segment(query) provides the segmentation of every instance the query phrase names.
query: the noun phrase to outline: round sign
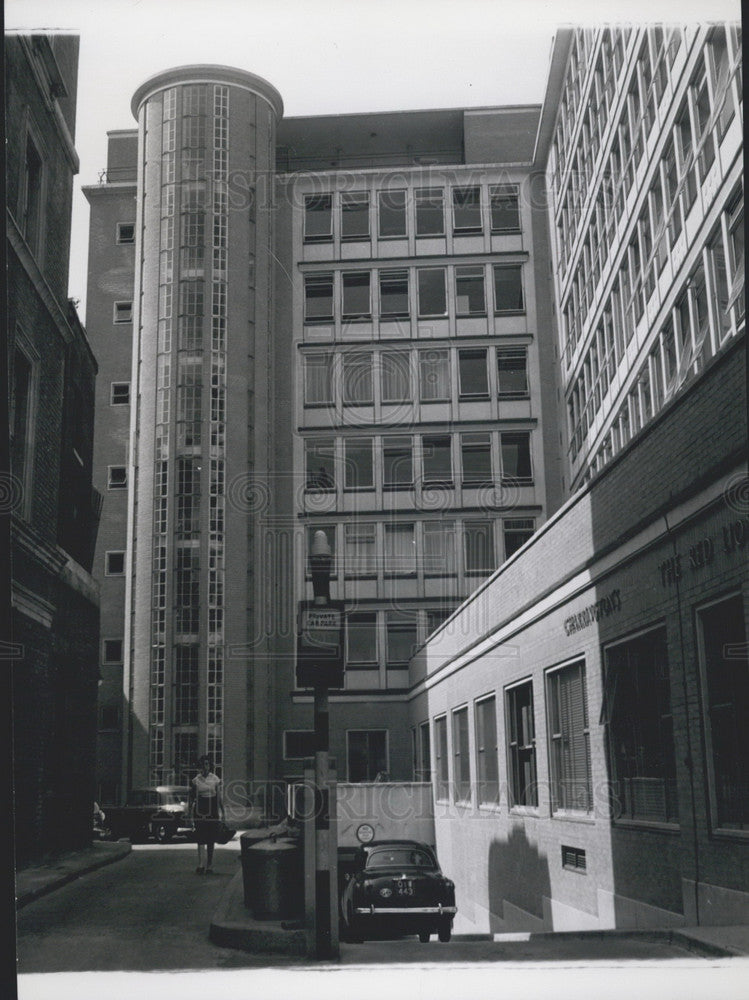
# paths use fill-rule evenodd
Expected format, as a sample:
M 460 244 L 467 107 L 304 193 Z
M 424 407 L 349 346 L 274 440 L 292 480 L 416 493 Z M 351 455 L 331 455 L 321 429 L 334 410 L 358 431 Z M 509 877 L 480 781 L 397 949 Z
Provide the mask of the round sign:
M 356 832 L 357 839 L 363 844 L 369 843 L 373 840 L 375 833 L 373 828 L 369 823 L 364 823 L 359 826 Z

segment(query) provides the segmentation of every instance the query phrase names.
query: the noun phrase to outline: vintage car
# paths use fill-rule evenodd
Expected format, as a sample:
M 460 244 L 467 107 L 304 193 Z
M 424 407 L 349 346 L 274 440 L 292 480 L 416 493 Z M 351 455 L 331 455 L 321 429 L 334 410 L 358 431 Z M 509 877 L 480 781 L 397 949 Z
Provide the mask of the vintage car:
M 106 824 L 112 836 L 116 839 L 127 837 L 133 841 L 144 840 L 151 836 L 161 843 L 167 843 L 175 834 L 192 832 L 193 825 L 188 815 L 189 786 L 165 785 L 148 788 L 133 789 L 129 792 L 125 806 L 119 807 L 107 807 Z
M 434 850 L 426 844 L 408 840 L 371 841 L 357 850 L 354 862 L 354 870 L 342 893 L 341 904 L 344 937 L 350 942 L 360 942 L 367 936 L 393 936 L 417 934 L 421 942 L 428 942 L 432 933 L 436 932 L 441 942 L 448 942 L 451 937 L 453 919 L 456 913 L 454 883 L 442 874 Z

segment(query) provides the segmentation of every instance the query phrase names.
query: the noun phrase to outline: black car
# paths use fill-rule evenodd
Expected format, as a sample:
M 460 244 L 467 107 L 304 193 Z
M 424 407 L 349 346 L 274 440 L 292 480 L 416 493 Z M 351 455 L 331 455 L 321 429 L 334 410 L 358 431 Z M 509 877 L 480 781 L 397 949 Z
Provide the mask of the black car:
M 428 943 L 431 933 L 437 933 L 440 941 L 448 942 L 451 937 L 453 919 L 456 913 L 454 883 L 442 874 L 434 850 L 426 844 L 408 840 L 370 842 L 357 851 L 354 863 L 354 871 L 343 892 L 341 902 L 344 935 L 349 941 L 360 942 L 367 936 L 418 934 L 420 941 Z
M 112 836 L 116 839 L 127 837 L 134 841 L 144 840 L 151 836 L 161 843 L 166 843 L 176 834 L 192 832 L 193 825 L 188 816 L 189 787 L 168 785 L 131 790 L 124 807 L 108 807 L 106 822 Z

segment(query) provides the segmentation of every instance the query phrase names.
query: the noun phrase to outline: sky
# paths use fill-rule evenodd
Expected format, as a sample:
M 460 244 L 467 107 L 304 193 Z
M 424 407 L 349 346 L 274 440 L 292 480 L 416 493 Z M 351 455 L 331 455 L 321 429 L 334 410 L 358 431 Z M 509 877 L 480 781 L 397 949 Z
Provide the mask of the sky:
M 531 103 L 541 104 L 554 32 L 558 25 L 632 21 L 695 21 L 739 19 L 739 0 L 426 0 L 95 0 L 5 0 L 5 29 L 67 29 L 81 34 L 75 145 L 81 161 L 74 194 L 69 295 L 80 301 L 79 310 L 85 320 L 88 206 L 80 187 L 96 183 L 106 164 L 106 131 L 136 127 L 129 105 L 133 92 L 145 79 L 169 67 L 197 63 L 216 63 L 243 68 L 269 80 L 281 93 L 287 116 Z

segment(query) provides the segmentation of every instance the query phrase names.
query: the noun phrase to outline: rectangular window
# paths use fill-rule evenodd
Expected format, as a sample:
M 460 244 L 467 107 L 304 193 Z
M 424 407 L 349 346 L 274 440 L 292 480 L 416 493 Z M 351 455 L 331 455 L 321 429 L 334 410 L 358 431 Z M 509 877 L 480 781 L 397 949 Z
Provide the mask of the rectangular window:
M 105 554 L 105 576 L 120 576 L 124 575 L 125 565 L 125 551 L 107 551 Z
M 380 270 L 379 275 L 380 305 L 380 317 L 385 318 L 404 318 L 409 316 L 408 272 L 405 268 L 397 270 Z
M 415 194 L 416 216 L 416 236 L 422 236 L 444 235 L 444 195 L 442 189 L 416 189 Z
M 345 573 L 347 577 L 375 577 L 377 572 L 376 553 L 376 524 L 355 522 L 344 525 L 344 559 Z
M 490 188 L 491 210 L 491 227 L 493 233 L 504 232 L 516 232 L 520 230 L 519 195 L 517 186 L 511 185 L 501 185 Z
M 527 347 L 522 347 L 497 348 L 498 384 L 498 393 L 500 398 L 509 399 L 517 399 L 528 398 L 529 392 Z
M 126 467 L 120 466 L 108 466 L 108 480 L 107 485 L 110 490 L 127 488 L 127 471 Z
M 461 399 L 473 399 L 488 398 L 488 383 L 486 357 L 486 349 L 468 349 L 458 351 L 459 373 L 459 394 Z
M 387 736 L 387 730 L 348 730 L 347 735 L 347 766 L 349 782 L 372 782 L 380 775 L 387 775 L 388 771 Z
M 286 760 L 301 760 L 314 757 L 316 749 L 315 733 L 314 730 L 303 730 L 299 731 L 284 731 L 283 736 L 283 758 Z
M 406 233 L 406 190 L 395 190 L 393 191 L 380 191 L 378 198 L 379 220 L 379 238 L 389 238 L 404 237 Z
M 538 805 L 538 791 L 536 771 L 536 753 L 532 682 L 528 681 L 507 690 L 506 697 L 508 760 L 510 783 L 511 806 L 525 806 L 534 807 Z
M 119 664 L 123 662 L 123 641 L 120 637 L 116 639 L 103 639 L 103 662 L 106 664 Z
M 176 646 L 175 653 L 174 693 L 173 721 L 174 725 L 196 725 L 198 721 L 198 660 L 199 648 L 196 644 L 188 646 Z
M 408 353 L 403 351 L 382 351 L 380 355 L 381 403 L 394 403 L 410 401 L 412 397 L 411 384 L 410 358 Z
M 31 462 L 32 426 L 32 399 L 33 369 L 30 361 L 24 352 L 16 348 L 14 355 L 14 363 L 12 389 L 10 404 L 10 419 L 9 423 L 11 434 L 10 448 L 11 456 L 11 468 L 14 476 L 25 490 L 28 486 L 26 475 Z
M 523 312 L 525 308 L 524 303 L 522 276 L 522 265 L 495 265 L 493 270 L 494 274 L 495 308 L 495 314 Z
M 117 229 L 116 242 L 121 245 L 126 244 L 134 244 L 135 240 L 135 227 L 134 223 L 117 223 Z
M 435 795 L 437 800 L 446 800 L 449 796 L 449 768 L 447 738 L 447 720 L 445 715 L 434 720 L 435 738 L 435 756 L 436 786 Z
M 200 498 L 200 471 L 201 459 L 177 458 L 176 512 L 176 529 L 179 534 L 188 535 L 199 530 Z
M 130 401 L 130 382 L 117 382 L 111 384 L 111 394 L 110 401 L 111 405 L 128 405 Z
M 579 661 L 547 674 L 547 706 L 551 768 L 551 803 L 553 812 L 561 810 L 588 812 L 592 811 L 592 796 L 589 730 L 584 661 Z
M 742 596 L 738 594 L 698 612 L 701 643 L 701 664 L 705 681 L 706 718 L 710 796 L 714 823 L 717 828 L 729 830 L 749 830 L 749 727 L 745 724 L 749 714 L 749 668 Z M 738 549 L 743 543 L 744 535 L 738 533 L 739 521 L 723 530 L 725 548 Z
M 365 191 L 355 193 L 342 193 L 341 198 L 341 240 L 357 240 L 369 238 L 370 231 L 369 220 L 369 194 Z
M 383 487 L 388 488 L 409 487 L 413 485 L 413 470 L 412 437 L 384 437 L 383 442 Z
M 666 642 L 666 628 L 662 627 L 605 648 L 605 676 L 604 711 L 608 725 L 608 744 L 613 800 L 613 817 L 626 819 L 670 822 L 679 821 L 669 671 Z
M 327 352 L 316 354 L 309 354 L 304 356 L 304 367 L 305 405 L 329 405 L 333 403 L 333 354 Z
M 455 523 L 451 521 L 424 521 L 422 526 L 423 532 L 423 568 L 426 576 L 442 576 L 456 574 L 456 546 Z
M 364 405 L 373 403 L 372 353 L 347 352 L 343 354 L 343 377 L 342 400 L 345 405 Z
M 21 218 L 20 229 L 29 249 L 35 257 L 39 252 L 42 232 L 43 196 L 43 161 L 34 141 L 31 136 L 27 134 L 22 193 Z
M 344 480 L 346 489 L 372 489 L 374 485 L 373 472 L 373 438 L 345 438 L 344 443 L 344 449 L 345 475 Z
M 431 349 L 419 351 L 420 392 L 421 402 L 450 401 L 450 384 L 449 355 L 447 349 Z
M 482 521 L 465 521 L 464 526 L 464 542 L 465 570 L 466 574 L 485 574 L 493 571 L 496 567 L 494 545 L 493 522 L 484 520 Z
M 333 274 L 328 274 L 305 275 L 304 285 L 305 291 L 305 321 L 309 322 L 322 321 L 329 321 L 333 319 Z
M 513 518 L 504 520 L 503 527 L 505 554 L 505 559 L 509 559 L 532 535 L 535 529 L 535 522 L 533 518 Z
M 530 452 L 530 432 L 507 432 L 501 434 L 502 481 L 511 481 L 517 484 L 527 485 L 533 482 Z
M 398 612 L 386 612 L 387 668 L 402 668 L 407 666 L 417 647 L 417 626 L 414 617 Z
M 460 266 L 455 268 L 456 311 L 458 316 L 484 315 L 486 311 L 484 280 L 484 266 Z
M 498 759 L 496 712 L 496 698 L 492 696 L 477 702 L 475 715 L 477 771 L 478 783 L 477 792 L 478 804 L 495 805 L 499 802 Z
M 385 560 L 384 567 L 386 576 L 411 576 L 416 574 L 416 561 L 415 528 L 414 524 L 385 524 Z
M 305 196 L 304 242 L 320 242 L 332 240 L 332 195 L 328 194 Z
M 455 233 L 480 233 L 482 229 L 480 187 L 474 186 L 469 188 L 453 189 L 452 193 L 453 205 L 453 229 Z
M 430 732 L 429 721 L 422 723 L 419 727 L 419 752 L 420 770 L 416 772 L 415 777 L 416 781 L 430 782 L 432 774 L 431 769 L 431 751 Z
M 451 440 L 450 435 L 431 435 L 422 437 L 422 472 L 424 485 L 452 485 L 453 479 L 451 457 Z
M 447 315 L 445 279 L 445 268 L 440 268 L 417 269 L 418 295 L 418 313 L 420 317 L 442 317 Z
M 128 323 L 132 323 L 132 301 L 120 301 L 114 303 L 113 320 L 114 324 Z
M 346 272 L 342 274 L 343 297 L 343 320 L 367 319 L 371 318 L 370 277 L 370 272 Z
M 346 668 L 352 667 L 371 666 L 378 664 L 377 645 L 377 612 L 352 612 L 346 616 Z
M 455 802 L 469 802 L 471 797 L 471 781 L 469 743 L 468 718 L 468 709 L 464 707 L 452 712 L 453 730 L 453 765 Z
M 489 433 L 467 433 L 461 435 L 462 481 L 461 485 L 474 488 L 491 485 L 493 481 L 491 453 L 491 438 Z
M 306 486 L 307 490 L 324 491 L 335 489 L 335 465 L 334 461 L 335 443 L 334 438 L 323 438 L 319 439 L 306 439 L 305 444 L 305 458 Z

